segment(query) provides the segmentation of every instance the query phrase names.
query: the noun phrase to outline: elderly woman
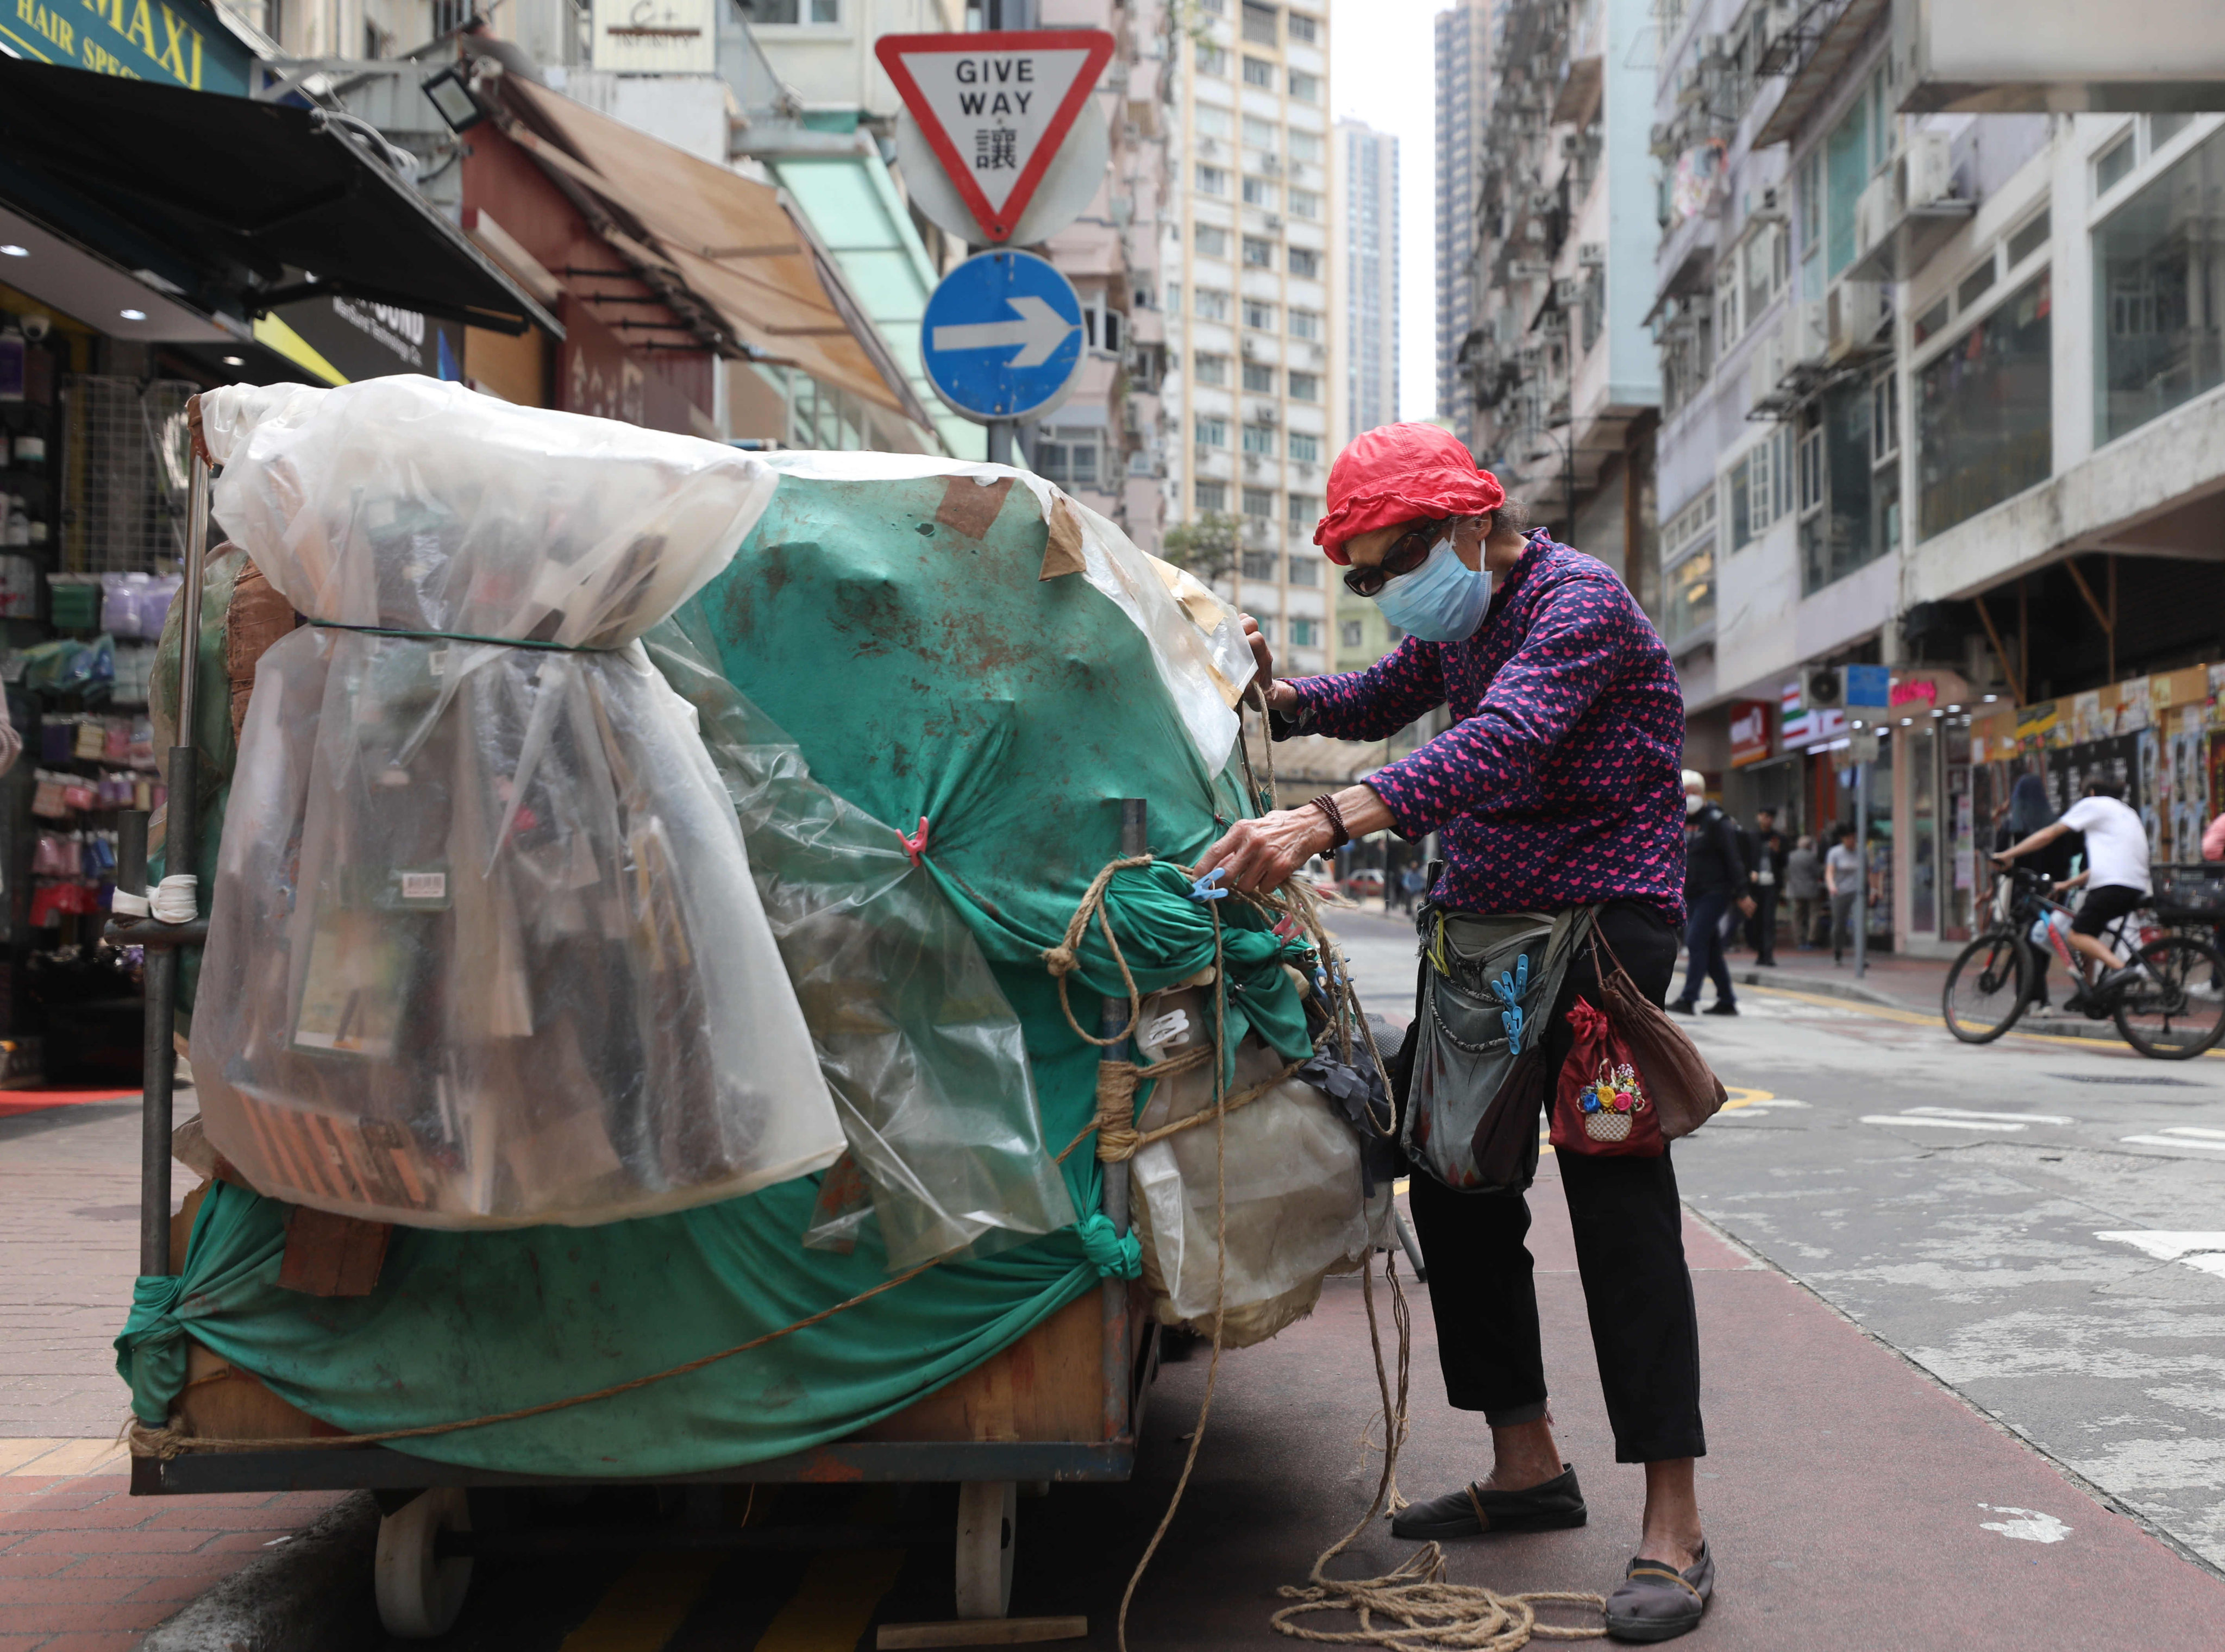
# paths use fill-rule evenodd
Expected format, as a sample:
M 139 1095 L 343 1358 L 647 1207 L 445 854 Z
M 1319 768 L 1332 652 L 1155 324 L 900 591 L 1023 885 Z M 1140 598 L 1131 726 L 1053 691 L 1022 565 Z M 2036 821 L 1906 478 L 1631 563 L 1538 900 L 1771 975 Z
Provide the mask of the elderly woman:
M 1386 826 L 1413 841 L 1439 833 L 1444 865 L 1423 908 L 1425 937 L 1470 920 L 1596 908 L 1596 933 L 1642 991 L 1660 1003 L 1672 978 L 1683 915 L 1684 813 L 1678 786 L 1685 715 L 1678 680 L 1660 638 L 1613 572 L 1536 530 L 1458 441 L 1436 427 L 1409 423 L 1363 434 L 1335 460 L 1315 542 L 1406 638 L 1376 666 L 1348 674 L 1276 680 L 1265 641 L 1252 636 L 1277 738 L 1302 731 L 1380 742 L 1441 706 L 1451 709 L 1451 727 L 1361 784 L 1235 826 L 1205 855 L 1239 889 L 1277 887 L 1311 857 Z M 1557 1154 L 1618 1460 L 1645 1465 L 1646 1505 L 1635 1560 L 1607 1604 L 1608 1632 L 1624 1640 L 1667 1640 L 1698 1624 L 1714 1584 L 1695 1496 L 1694 1459 L 1703 1453 L 1696 1316 L 1670 1158 Z M 1418 1153 L 1410 1200 L 1426 1261 L 1449 1404 L 1485 1414 L 1493 1459 L 1485 1477 L 1398 1513 L 1394 1534 L 1427 1539 L 1581 1526 L 1587 1517 L 1574 1467 L 1563 1462 L 1551 1430 L 1522 1190 L 1466 1191 L 1442 1182 Z M 1578 993 L 1601 1002 L 1589 949 L 1576 947 L 1544 1024 L 1550 1080 L 1575 1042 L 1567 1012 Z

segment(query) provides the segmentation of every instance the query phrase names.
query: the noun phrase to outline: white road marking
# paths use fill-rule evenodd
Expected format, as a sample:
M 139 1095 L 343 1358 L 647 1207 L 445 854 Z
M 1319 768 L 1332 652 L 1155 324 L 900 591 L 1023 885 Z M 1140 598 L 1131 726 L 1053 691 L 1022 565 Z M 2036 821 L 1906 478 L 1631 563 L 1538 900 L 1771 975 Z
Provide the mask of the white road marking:
M 2196 1127 L 2168 1127 L 2162 1132 L 2167 1136 L 2190 1137 L 2205 1141 L 2217 1141 L 2225 1142 L 2225 1130 Z
M 2202 1252 L 2225 1252 L 2225 1232 L 2190 1232 L 2150 1231 L 2105 1231 L 2094 1233 L 2098 1240 L 2130 1244 L 2162 1261 L 2177 1261 Z
M 2033 1510 L 1980 1503 L 1979 1508 L 2013 1517 L 2004 1522 L 1980 1522 L 1980 1528 L 2010 1538 L 2046 1543 L 2063 1541 L 2073 1529 L 2051 1515 Z
M 1903 1125 L 1954 1129 L 1979 1133 L 2010 1132 L 2020 1131 L 2025 1127 L 2023 1123 L 1984 1123 L 1949 1118 L 1899 1114 L 1896 1115 L 1862 1115 L 1859 1122 L 1876 1125 Z
M 2204 1140 L 2173 1133 L 2133 1135 L 2120 1140 L 2126 1144 L 2147 1145 L 2225 1153 L 2225 1140 Z
M 2023 1113 L 2013 1114 L 1925 1106 L 1906 1110 L 1903 1117 L 1914 1117 L 2021 1123 L 2043 1123 L 2066 1125 L 2077 1122 L 2067 1117 Z

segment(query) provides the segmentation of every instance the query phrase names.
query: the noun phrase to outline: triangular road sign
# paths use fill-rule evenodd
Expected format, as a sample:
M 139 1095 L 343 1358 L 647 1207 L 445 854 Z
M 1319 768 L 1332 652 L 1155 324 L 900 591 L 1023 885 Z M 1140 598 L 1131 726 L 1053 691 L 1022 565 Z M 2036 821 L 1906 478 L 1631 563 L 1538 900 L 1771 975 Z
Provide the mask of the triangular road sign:
M 1115 48 L 1114 36 L 1102 30 L 1062 28 L 882 36 L 874 47 L 878 57 L 991 244 L 1008 239 Z

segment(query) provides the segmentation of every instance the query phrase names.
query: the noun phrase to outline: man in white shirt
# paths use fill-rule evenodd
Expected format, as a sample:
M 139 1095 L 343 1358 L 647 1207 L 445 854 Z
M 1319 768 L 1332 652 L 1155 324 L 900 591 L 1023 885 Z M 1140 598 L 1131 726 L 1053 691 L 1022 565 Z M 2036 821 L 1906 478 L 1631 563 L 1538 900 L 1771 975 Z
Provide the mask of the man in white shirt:
M 2149 900 L 2152 890 L 2148 841 L 2139 816 L 2122 801 L 2123 787 L 2109 781 L 2089 780 L 2083 797 L 2057 820 L 1994 858 L 2002 864 L 2042 847 L 2070 831 L 2085 834 L 2086 870 L 2056 887 L 2059 889 L 2087 884 L 2087 895 L 2070 927 L 2070 944 L 2105 970 L 2095 987 L 2102 990 L 2120 985 L 2133 973 L 2100 937 L 2105 929 Z

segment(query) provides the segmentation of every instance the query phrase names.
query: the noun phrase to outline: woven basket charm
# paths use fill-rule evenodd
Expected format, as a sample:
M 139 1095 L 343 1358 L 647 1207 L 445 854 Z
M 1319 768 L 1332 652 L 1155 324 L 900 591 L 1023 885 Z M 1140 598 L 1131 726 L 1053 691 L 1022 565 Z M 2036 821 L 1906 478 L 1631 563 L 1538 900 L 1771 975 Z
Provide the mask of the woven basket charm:
M 1601 1142 L 1621 1142 L 1630 1137 L 1634 1115 L 1645 1110 L 1648 1104 L 1632 1067 L 1627 1063 L 1611 1068 L 1602 1061 L 1596 1080 L 1578 1098 L 1587 1136 Z

